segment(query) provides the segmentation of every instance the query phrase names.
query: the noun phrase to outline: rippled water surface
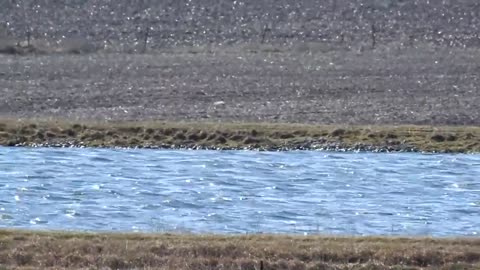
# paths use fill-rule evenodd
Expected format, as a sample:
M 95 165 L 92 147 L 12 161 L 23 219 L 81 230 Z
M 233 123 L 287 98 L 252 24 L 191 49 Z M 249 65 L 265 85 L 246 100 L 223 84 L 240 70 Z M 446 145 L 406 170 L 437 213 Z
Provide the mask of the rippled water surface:
M 74 149 L 0 148 L 0 227 L 21 228 L 107 231 L 174 231 L 232 233 L 284 232 L 295 233 L 355 234 L 448 235 L 475 235 L 480 232 L 480 155 L 447 155 L 302 152 L 195 151 Z

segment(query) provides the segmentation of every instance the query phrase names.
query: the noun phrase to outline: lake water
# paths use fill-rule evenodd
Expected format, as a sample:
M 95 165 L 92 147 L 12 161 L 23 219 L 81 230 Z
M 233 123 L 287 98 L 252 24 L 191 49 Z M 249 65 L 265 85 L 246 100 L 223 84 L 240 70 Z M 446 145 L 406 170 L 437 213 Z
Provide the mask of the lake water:
M 480 155 L 456 155 L 448 154 L 430 155 L 415 153 L 344 153 L 307 151 L 287 152 L 152 150 L 22 148 L 0 148 L 0 227 L 17 228 L 103 231 L 131 231 L 160 232 L 167 231 L 203 233 L 274 233 L 382 235 L 423 235 L 446 236 L 477 235 L 480 231 Z

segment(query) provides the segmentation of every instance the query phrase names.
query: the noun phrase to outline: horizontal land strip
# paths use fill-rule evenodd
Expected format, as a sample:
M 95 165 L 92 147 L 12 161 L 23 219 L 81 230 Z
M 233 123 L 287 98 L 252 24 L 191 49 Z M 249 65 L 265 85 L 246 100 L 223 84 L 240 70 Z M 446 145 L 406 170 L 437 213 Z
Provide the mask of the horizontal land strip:
M 341 125 L 280 124 L 268 123 L 239 123 L 189 122 L 136 121 L 106 122 L 79 122 L 56 119 L 16 119 L 2 118 L 0 122 L 0 145 L 7 146 L 106 147 L 216 149 L 241 149 L 278 151 L 287 150 L 325 150 L 389 152 L 401 151 L 406 152 L 435 152 L 476 153 L 480 152 L 480 127 L 468 126 L 417 126 L 413 125 L 389 126 L 365 125 L 361 126 Z

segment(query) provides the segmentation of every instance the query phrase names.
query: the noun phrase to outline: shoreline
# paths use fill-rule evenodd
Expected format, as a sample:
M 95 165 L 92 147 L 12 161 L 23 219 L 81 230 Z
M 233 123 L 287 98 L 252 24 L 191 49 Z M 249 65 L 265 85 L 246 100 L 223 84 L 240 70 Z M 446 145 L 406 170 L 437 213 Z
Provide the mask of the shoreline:
M 380 237 L 374 236 L 368 237 L 328 236 L 317 235 L 305 236 L 257 234 L 255 235 L 211 235 L 123 233 L 94 233 L 0 229 L 0 268 L 11 269 L 85 269 L 89 268 L 102 269 L 258 269 L 262 263 L 265 269 L 388 269 L 478 269 L 480 265 L 480 238 Z
M 131 122 L 127 121 L 115 122 L 99 122 L 35 119 L 0 119 L 0 146 L 55 147 L 135 148 L 166 149 L 248 150 L 271 151 L 312 150 L 375 152 L 414 152 L 437 153 L 480 153 L 480 127 L 468 126 L 447 126 L 439 127 L 410 125 L 388 126 L 365 125 L 361 126 L 259 123 L 164 122 L 160 121 Z

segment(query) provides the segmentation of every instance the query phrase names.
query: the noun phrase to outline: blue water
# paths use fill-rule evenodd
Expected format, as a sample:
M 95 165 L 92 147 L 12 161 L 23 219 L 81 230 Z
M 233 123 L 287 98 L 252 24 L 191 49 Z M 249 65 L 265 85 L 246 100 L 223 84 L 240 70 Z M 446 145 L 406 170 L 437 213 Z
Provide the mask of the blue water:
M 360 235 L 423 235 L 446 236 L 477 235 L 480 231 L 480 155 L 427 155 L 415 153 L 400 153 L 396 154 L 313 152 L 188 151 L 144 150 L 17 148 L 0 148 L 0 227 L 17 228 L 103 231 L 140 231 L 151 232 L 174 231 L 178 232 L 243 233 L 351 234 Z

